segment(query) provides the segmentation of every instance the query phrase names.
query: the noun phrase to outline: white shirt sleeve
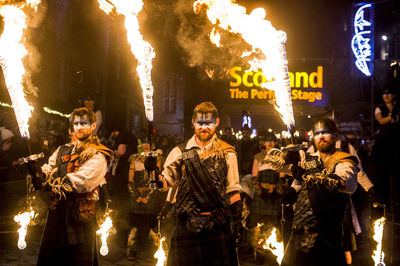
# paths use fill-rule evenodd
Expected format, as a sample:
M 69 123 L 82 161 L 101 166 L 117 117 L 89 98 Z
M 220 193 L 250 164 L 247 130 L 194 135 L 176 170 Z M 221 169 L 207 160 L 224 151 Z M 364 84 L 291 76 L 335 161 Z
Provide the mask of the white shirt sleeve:
M 236 191 L 240 192 L 241 191 L 241 187 L 239 183 L 239 178 L 238 167 L 237 158 L 236 154 L 232 152 L 228 152 L 227 154 L 226 161 L 228 169 L 227 178 L 226 194 L 227 193 L 228 193 Z
M 347 162 L 341 162 L 336 165 L 335 171 L 334 173 L 341 178 L 341 179 L 346 181 L 346 187 L 343 189 L 338 191 L 350 194 L 351 194 L 355 192 L 357 187 L 357 178 L 358 168 L 351 163 Z
M 349 150 L 349 153 L 356 157 L 358 161 L 358 165 L 359 171 L 357 175 L 358 183 L 362 186 L 365 191 L 368 191 L 371 187 L 375 186 L 374 185 L 370 180 L 365 172 L 362 167 L 361 161 L 354 147 L 349 142 L 348 146 Z
M 67 175 L 69 179 L 72 184 L 73 189 L 75 189 L 79 193 L 86 193 L 91 191 L 100 185 L 100 186 L 106 183 L 105 176 L 107 169 L 107 163 L 103 154 L 97 153 L 91 158 L 83 164 L 80 167 L 75 173 L 68 173 Z
M 381 109 L 378 107 L 375 109 L 375 115 L 382 113 Z
M 43 165 L 41 168 L 44 174 L 45 172 L 46 176 L 49 176 L 52 171 L 56 166 L 56 161 L 60 147 L 58 147 L 54 153 L 49 157 L 48 162 L 48 163 Z
M 181 176 L 181 168 L 182 153 L 179 147 L 174 147 L 168 155 L 165 161 L 164 166 L 164 170 L 162 171 L 162 175 L 166 180 L 169 186 L 173 186 L 173 185 L 177 179 L 178 181 Z

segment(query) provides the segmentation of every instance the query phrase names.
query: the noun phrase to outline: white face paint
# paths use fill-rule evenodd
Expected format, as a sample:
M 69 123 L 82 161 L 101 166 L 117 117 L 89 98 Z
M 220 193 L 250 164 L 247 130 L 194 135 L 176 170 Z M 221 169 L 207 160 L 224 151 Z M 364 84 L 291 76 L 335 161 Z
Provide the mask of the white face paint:
M 87 116 L 81 116 L 83 117 L 77 116 L 75 116 L 73 124 L 74 135 L 75 135 L 77 139 L 82 141 L 83 140 L 87 139 L 92 133 L 92 126 Z
M 75 117 L 73 124 L 74 132 L 76 132 L 82 129 L 89 129 L 91 125 L 90 124 L 89 119 L 86 117 Z

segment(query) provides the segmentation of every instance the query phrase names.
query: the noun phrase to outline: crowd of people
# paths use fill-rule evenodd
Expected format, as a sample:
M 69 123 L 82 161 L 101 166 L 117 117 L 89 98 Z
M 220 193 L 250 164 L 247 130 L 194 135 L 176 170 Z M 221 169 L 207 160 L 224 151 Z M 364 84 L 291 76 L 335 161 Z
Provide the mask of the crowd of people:
M 302 135 L 290 138 L 278 138 L 273 132 L 259 129 L 257 136 L 252 136 L 249 127 L 241 128 L 241 137 L 237 138 L 231 129 L 217 130 L 220 120 L 217 109 L 211 102 L 200 103 L 193 112 L 192 122 L 194 130 L 193 136 L 185 142 L 182 136 L 153 135 L 150 142 L 147 134 L 135 134 L 117 125 L 110 127 L 107 135 L 102 125 L 101 111 L 95 109 L 90 99 L 86 99 L 85 107 L 76 109 L 65 123 L 52 117 L 34 116 L 30 129 L 31 137 L 29 143 L 31 153 L 44 152 L 45 158 L 28 164 L 34 187 L 50 191 L 49 213 L 38 260 L 42 266 L 57 257 L 73 263 L 97 264 L 95 239 L 96 217 L 96 202 L 106 196 L 112 212 L 118 245 L 124 249 L 129 259 L 152 258 L 156 248 L 159 234 L 167 236 L 165 248 L 169 250 L 168 265 L 229 265 L 239 265 L 239 254 L 250 254 L 256 263 L 270 265 L 276 264 L 275 257 L 261 246 L 274 227 L 278 233 L 278 239 L 284 242 L 286 250 L 282 265 L 352 265 L 351 252 L 355 250 L 354 236 L 368 230 L 371 223 L 369 209 L 371 202 L 399 204 L 397 186 L 393 186 L 399 145 L 397 141 L 399 114 L 394 92 L 389 89 L 382 93 L 383 104 L 377 107 L 375 114 L 379 127 L 372 150 L 368 150 L 352 131 L 342 135 L 335 121 L 325 118 L 315 121 L 312 129 L 313 137 Z M 13 116 L 9 108 L 2 111 L 0 167 L 1 182 L 25 178 L 26 171 L 16 160 L 27 153 L 26 142 L 16 137 L 18 129 L 6 120 Z M 358 182 L 363 191 L 357 189 Z

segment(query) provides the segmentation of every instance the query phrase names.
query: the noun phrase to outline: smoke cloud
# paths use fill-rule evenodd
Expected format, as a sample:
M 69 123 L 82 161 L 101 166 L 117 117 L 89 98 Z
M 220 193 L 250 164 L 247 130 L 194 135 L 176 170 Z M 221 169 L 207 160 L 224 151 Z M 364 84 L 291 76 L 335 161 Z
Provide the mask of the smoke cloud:
M 194 67 L 196 66 L 202 69 L 200 75 L 206 77 L 205 71 L 209 70 L 213 71 L 213 78 L 220 79 L 225 79 L 230 68 L 234 66 L 242 66 L 246 68 L 248 59 L 240 57 L 244 51 L 251 51 L 251 47 L 238 35 L 227 32 L 222 29 L 216 28 L 220 34 L 222 47 L 216 47 L 210 40 L 209 36 L 214 26 L 208 19 L 204 8 L 199 14 L 195 14 L 193 10 L 193 1 L 179 0 L 174 8 L 180 23 L 176 36 L 177 43 L 183 50 L 185 55 L 183 59 L 189 66 Z

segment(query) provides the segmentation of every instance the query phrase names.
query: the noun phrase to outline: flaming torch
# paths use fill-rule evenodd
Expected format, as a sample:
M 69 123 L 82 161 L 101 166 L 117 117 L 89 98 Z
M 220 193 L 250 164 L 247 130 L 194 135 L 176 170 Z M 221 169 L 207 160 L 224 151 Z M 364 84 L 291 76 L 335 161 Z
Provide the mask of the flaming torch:
M 381 217 L 381 218 L 374 221 L 374 232 L 373 239 L 378 243 L 376 248 L 373 252 L 372 258 L 374 261 L 374 265 L 379 266 L 385 266 L 384 259 L 384 253 L 382 249 L 382 244 L 383 234 L 385 222 L 385 217 Z
M 194 2 L 194 9 L 195 13 L 199 13 L 202 7 L 205 6 L 207 10 L 207 15 L 212 24 L 236 34 L 240 34 L 243 39 L 254 48 L 251 54 L 258 52 L 263 54 L 264 59 L 252 59 L 249 62 L 253 71 L 260 69 L 262 70 L 268 82 L 263 82 L 261 87 L 275 91 L 276 98 L 275 107 L 289 131 L 294 125 L 294 118 L 291 95 L 290 81 L 288 71 L 285 47 L 286 37 L 286 32 L 276 30 L 269 21 L 265 19 L 266 14 L 264 9 L 260 8 L 253 10 L 250 14 L 246 14 L 246 8 L 234 3 L 234 0 L 198 0 Z M 215 34 L 214 30 L 209 36 L 214 39 L 212 41 L 217 47 L 221 46 L 220 41 Z
M 276 260 L 280 266 L 284 255 L 284 247 L 283 242 L 278 242 L 276 233 L 277 229 L 276 230 L 275 226 L 271 232 L 270 236 L 266 239 L 264 244 L 263 245 L 263 249 L 268 250 L 269 250 L 277 257 Z
M 115 12 L 118 14 L 122 14 L 125 18 L 125 27 L 127 31 L 127 38 L 131 48 L 131 51 L 138 61 L 138 64 L 136 69 L 139 76 L 140 84 L 142 88 L 146 117 L 150 123 L 153 121 L 153 102 L 152 98 L 153 94 L 153 87 L 151 79 L 152 60 L 155 56 L 154 50 L 150 44 L 142 39 L 143 37 L 139 30 L 139 22 L 137 17 L 143 6 L 143 0 L 137 0 L 128 1 L 118 0 L 98 0 L 101 9 L 108 14 Z
M 28 52 L 23 43 L 24 37 L 24 31 L 27 27 L 26 15 L 22 9 L 28 6 L 32 8 L 36 11 L 38 4 L 41 2 L 37 0 L 35 1 L 32 0 L 28 1 L 0 1 L 0 15 L 3 19 L 4 23 L 4 29 L 0 39 L 0 65 L 3 70 L 6 85 L 10 96 L 17 120 L 21 135 L 25 139 L 29 139 L 28 121 L 34 108 L 29 104 L 25 98 L 23 87 L 23 77 L 26 73 L 23 62 L 23 58 L 28 54 Z
M 154 257 L 155 258 L 157 259 L 157 263 L 156 266 L 164 266 L 166 258 L 166 256 L 162 246 L 164 241 L 165 241 L 165 237 L 160 238 L 159 247 L 157 251 L 155 252 Z
M 35 218 L 35 213 L 33 209 L 31 207 L 30 211 L 25 211 L 27 212 L 20 213 L 14 217 L 14 221 L 18 223 L 19 223 L 20 227 L 18 230 L 19 235 L 18 244 L 18 248 L 21 249 L 21 250 L 26 248 L 27 244 L 25 240 L 26 235 L 27 231 L 27 228 L 31 220 Z
M 97 234 L 101 235 L 101 240 L 102 244 L 100 249 L 100 253 L 102 256 L 106 256 L 108 254 L 109 250 L 107 244 L 107 239 L 108 237 L 113 224 L 109 214 L 106 214 L 106 217 L 104 221 L 101 225 L 99 230 L 97 230 Z
M 23 62 L 24 57 L 29 53 L 24 45 L 24 31 L 27 27 L 27 17 L 24 11 L 27 7 L 32 8 L 36 13 L 40 0 L 12 1 L 1 0 L 0 3 L 0 15 L 4 22 L 4 27 L 3 32 L 0 37 L 0 65 L 3 71 L 6 85 L 12 102 L 12 106 L 14 110 L 21 135 L 25 140 L 29 139 L 29 128 L 28 124 L 33 108 L 25 98 L 23 83 L 24 83 L 24 76 L 26 73 Z M 15 222 L 20 223 L 18 246 L 21 250 L 27 246 L 25 239 L 27 227 L 36 215 L 31 206 L 31 198 L 29 195 L 29 177 L 27 180 L 27 199 L 30 210 L 19 214 L 14 217 Z M 30 150 L 28 145 L 28 150 Z

